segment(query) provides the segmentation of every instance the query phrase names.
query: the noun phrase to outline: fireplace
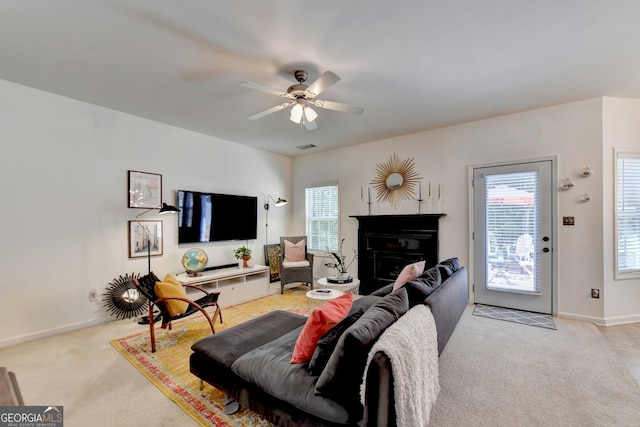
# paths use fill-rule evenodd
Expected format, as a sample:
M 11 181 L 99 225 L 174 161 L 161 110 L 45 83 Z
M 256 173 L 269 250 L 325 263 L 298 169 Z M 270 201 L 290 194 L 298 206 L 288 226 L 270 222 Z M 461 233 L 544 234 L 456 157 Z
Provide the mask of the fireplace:
M 368 294 L 396 280 L 397 276 L 406 265 L 417 261 L 426 260 L 425 269 L 438 263 L 438 231 L 439 219 L 446 214 L 417 214 L 415 215 L 384 215 L 352 216 L 359 220 L 358 239 L 358 274 L 360 281 L 360 294 Z

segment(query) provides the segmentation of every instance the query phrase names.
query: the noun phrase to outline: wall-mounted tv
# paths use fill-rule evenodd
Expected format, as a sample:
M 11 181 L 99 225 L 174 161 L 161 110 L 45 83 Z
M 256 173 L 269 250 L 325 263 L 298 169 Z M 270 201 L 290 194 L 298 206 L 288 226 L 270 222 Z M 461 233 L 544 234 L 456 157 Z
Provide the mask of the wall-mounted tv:
M 248 240 L 257 238 L 257 197 L 178 190 L 178 206 L 180 210 L 178 221 L 178 243 L 189 243 L 236 240 Z

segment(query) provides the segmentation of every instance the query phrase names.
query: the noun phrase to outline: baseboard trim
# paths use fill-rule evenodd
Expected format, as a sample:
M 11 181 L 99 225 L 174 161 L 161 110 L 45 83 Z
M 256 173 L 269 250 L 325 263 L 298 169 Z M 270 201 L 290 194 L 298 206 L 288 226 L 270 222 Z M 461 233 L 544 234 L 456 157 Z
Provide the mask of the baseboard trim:
M 574 320 L 584 321 L 595 324 L 599 326 L 611 326 L 628 324 L 640 322 L 640 314 L 637 315 L 621 316 L 606 318 L 597 317 L 580 315 L 572 313 L 558 313 L 557 317 L 569 319 Z
M 620 316 L 605 318 L 603 323 L 598 325 L 605 326 L 611 326 L 628 324 L 640 322 L 640 314 L 625 316 Z
M 23 335 L 0 340 L 0 348 L 4 348 L 10 346 L 27 342 L 68 332 L 103 323 L 105 321 L 95 317 L 94 319 L 67 325 L 60 327 Z
M 556 316 L 560 318 L 582 321 L 597 324 L 604 322 L 604 319 L 600 317 L 588 316 L 571 313 L 559 312 Z

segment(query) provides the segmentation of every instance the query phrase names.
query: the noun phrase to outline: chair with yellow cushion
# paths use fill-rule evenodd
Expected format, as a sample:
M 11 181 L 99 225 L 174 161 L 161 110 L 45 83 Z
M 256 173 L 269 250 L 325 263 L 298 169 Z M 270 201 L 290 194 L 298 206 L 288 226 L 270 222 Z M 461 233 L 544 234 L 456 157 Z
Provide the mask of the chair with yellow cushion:
M 219 292 L 210 293 L 196 286 L 182 284 L 172 274 L 167 274 L 162 281 L 152 272 L 147 275 L 134 280 L 136 287 L 149 301 L 149 309 L 148 320 L 150 328 L 150 336 L 152 352 L 156 352 L 154 310 L 157 306 L 162 318 L 162 329 L 172 329 L 171 322 L 199 312 L 203 314 L 208 322 L 213 335 L 215 331 L 213 323 L 217 316 L 222 324 L 222 315 L 218 302 Z M 185 288 L 194 289 L 206 295 L 194 301 L 189 298 Z M 215 307 L 215 312 L 211 318 L 206 310 L 207 307 Z

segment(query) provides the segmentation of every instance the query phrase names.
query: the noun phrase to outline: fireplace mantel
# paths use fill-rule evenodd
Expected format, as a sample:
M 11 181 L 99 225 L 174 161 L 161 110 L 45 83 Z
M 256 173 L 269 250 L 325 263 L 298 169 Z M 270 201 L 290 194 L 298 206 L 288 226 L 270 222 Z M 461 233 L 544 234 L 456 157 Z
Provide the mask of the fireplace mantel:
M 376 215 L 358 215 L 350 216 L 359 220 L 358 239 L 358 275 L 361 282 L 360 294 L 368 294 L 394 281 L 397 276 L 405 265 L 422 260 L 426 260 L 425 269 L 438 263 L 438 231 L 440 218 L 446 216 L 443 212 L 432 214 Z

